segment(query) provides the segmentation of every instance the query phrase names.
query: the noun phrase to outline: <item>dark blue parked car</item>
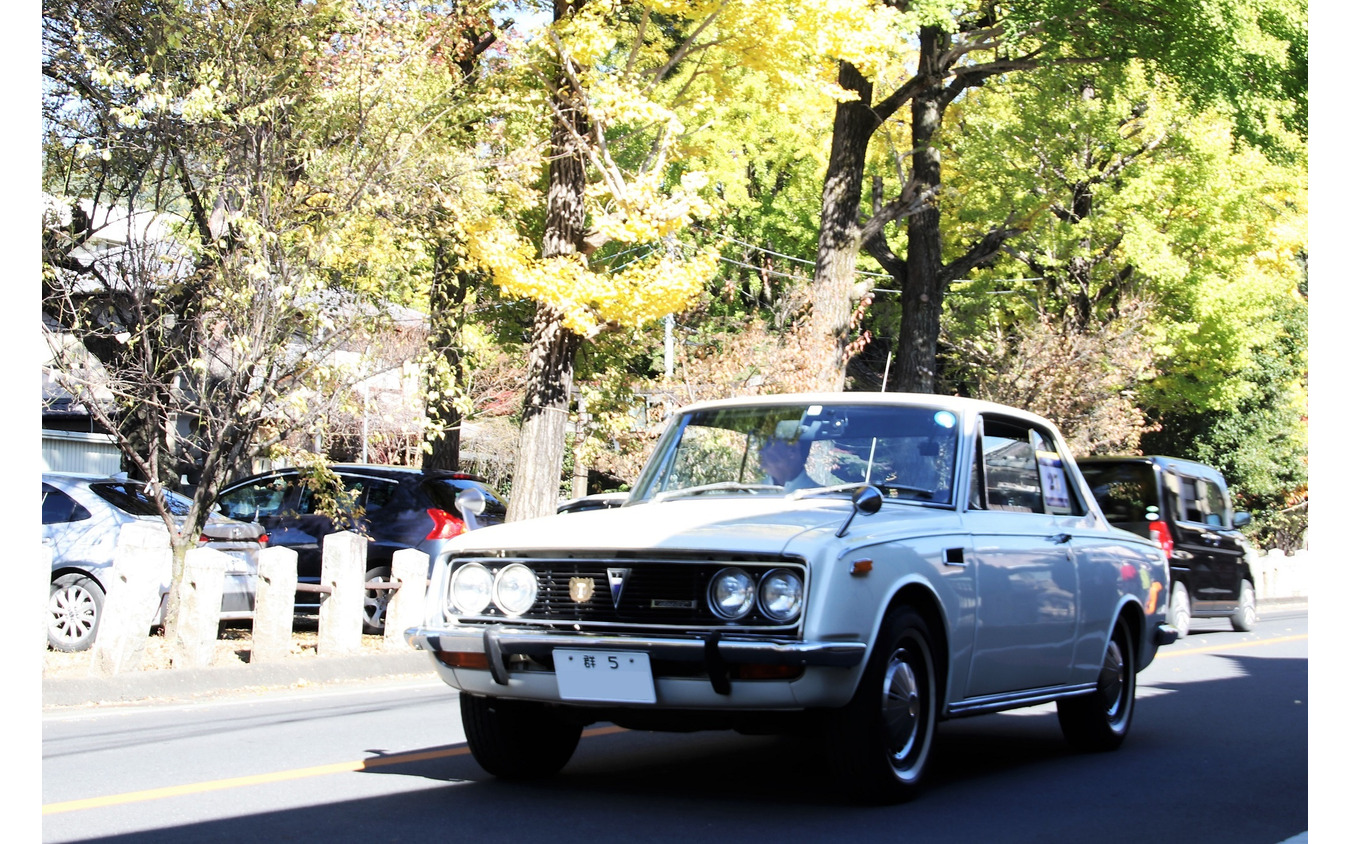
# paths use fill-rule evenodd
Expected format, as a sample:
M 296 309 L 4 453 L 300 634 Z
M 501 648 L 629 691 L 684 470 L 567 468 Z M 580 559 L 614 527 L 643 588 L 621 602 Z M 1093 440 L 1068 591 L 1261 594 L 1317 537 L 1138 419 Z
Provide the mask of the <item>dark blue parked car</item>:
M 427 553 L 433 565 L 446 542 L 473 527 L 502 523 L 507 507 L 481 479 L 470 474 L 362 464 L 343 464 L 330 467 L 343 483 L 351 525 L 343 526 L 317 512 L 316 490 L 302 481 L 301 469 L 287 468 L 249 477 L 227 486 L 218 497 L 218 508 L 227 517 L 261 524 L 269 534 L 269 545 L 293 548 L 298 553 L 297 570 L 299 583 L 320 582 L 323 537 L 347 527 L 369 538 L 366 581 L 389 581 L 394 551 L 409 547 Z M 366 595 L 364 626 L 367 633 L 382 633 L 389 590 L 369 590 Z M 459 505 L 460 495 L 471 489 L 480 491 L 487 502 L 482 513 L 467 520 Z M 297 613 L 317 613 L 319 593 L 299 590 L 296 597 Z

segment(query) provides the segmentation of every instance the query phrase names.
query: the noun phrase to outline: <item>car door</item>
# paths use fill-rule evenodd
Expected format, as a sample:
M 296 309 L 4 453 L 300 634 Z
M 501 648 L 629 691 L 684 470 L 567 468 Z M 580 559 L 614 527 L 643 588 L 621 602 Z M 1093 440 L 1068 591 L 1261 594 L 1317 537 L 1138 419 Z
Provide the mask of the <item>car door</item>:
M 42 544 L 51 551 L 53 569 L 65 565 L 77 566 L 84 571 L 93 572 L 111 566 L 116 543 L 118 525 L 105 509 L 96 515 L 65 492 L 48 483 L 42 482 Z
M 223 515 L 241 521 L 255 522 L 263 527 L 270 547 L 287 547 L 298 551 L 307 543 L 312 543 L 312 537 L 299 528 L 296 510 L 298 505 L 299 487 L 297 476 L 292 472 L 279 472 L 254 479 L 228 489 L 219 496 L 217 506 Z
M 1166 478 L 1169 493 L 1172 497 L 1176 523 L 1175 554 L 1190 569 L 1191 595 L 1195 610 L 1223 609 L 1235 604 L 1239 593 L 1244 550 L 1232 525 L 1232 514 L 1225 488 L 1214 480 L 1178 470 L 1168 471 Z
M 973 562 L 978 596 L 971 674 L 967 687 L 969 696 L 975 697 L 1065 684 L 1071 676 L 1079 617 L 1079 586 L 1073 550 L 1073 531 L 1083 526 L 1085 510 L 1068 481 L 1052 436 L 1019 420 L 987 414 L 982 420 L 979 466 L 983 501 L 966 513 L 967 529 L 973 537 Z

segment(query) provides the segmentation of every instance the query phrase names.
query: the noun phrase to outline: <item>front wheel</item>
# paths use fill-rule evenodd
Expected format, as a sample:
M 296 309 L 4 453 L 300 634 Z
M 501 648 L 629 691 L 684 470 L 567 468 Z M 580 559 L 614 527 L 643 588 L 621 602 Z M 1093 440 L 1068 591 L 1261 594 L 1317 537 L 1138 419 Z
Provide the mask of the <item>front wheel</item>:
M 550 776 L 561 770 L 571 758 L 579 741 L 582 730 L 581 724 L 570 722 L 555 709 L 544 704 L 460 694 L 460 708 L 467 741 L 476 762 L 491 775 L 505 779 L 532 779 Z
M 913 798 L 919 791 L 934 742 L 938 712 L 937 674 L 934 660 L 931 634 L 923 618 L 911 609 L 902 608 L 888 616 L 854 696 L 848 704 L 829 715 L 826 728 L 827 754 L 837 782 L 850 794 L 870 803 L 895 803 Z
M 1131 724 L 1136 692 L 1136 662 L 1134 642 L 1127 624 L 1122 620 L 1117 623 L 1107 647 L 1095 691 L 1087 695 L 1064 699 L 1057 702 L 1057 713 L 1062 732 L 1070 743 L 1081 750 L 1096 751 L 1114 750 L 1123 743 Z
M 1249 581 L 1243 580 L 1240 587 L 1239 598 L 1237 607 L 1230 618 L 1230 622 L 1233 629 L 1238 632 L 1248 632 L 1252 630 L 1257 620 L 1254 592 L 1254 588 Z

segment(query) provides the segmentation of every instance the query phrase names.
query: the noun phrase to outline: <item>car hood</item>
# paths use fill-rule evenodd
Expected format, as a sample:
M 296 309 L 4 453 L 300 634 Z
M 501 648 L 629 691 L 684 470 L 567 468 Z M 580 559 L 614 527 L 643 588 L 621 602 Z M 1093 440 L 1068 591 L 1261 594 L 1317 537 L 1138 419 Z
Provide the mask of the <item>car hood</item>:
M 446 547 L 454 553 L 570 549 L 769 553 L 806 553 L 807 546 L 834 540 L 834 534 L 852 512 L 852 503 L 844 497 L 813 497 L 796 500 L 747 496 L 741 497 L 703 497 L 554 515 L 482 528 L 459 536 Z M 886 506 L 878 516 L 858 515 L 849 533 L 850 545 L 876 540 L 875 531 L 884 528 L 886 533 L 931 529 L 935 517 L 950 523 L 951 514 L 912 506 Z

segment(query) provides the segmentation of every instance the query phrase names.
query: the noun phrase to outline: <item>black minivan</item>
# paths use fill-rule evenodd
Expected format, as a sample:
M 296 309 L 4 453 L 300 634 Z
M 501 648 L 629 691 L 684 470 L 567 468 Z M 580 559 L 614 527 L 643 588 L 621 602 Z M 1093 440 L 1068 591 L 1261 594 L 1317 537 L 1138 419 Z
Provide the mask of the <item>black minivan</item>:
M 1247 558 L 1248 547 L 1239 529 L 1251 522 L 1249 513 L 1233 511 L 1226 481 L 1216 469 L 1200 463 L 1168 457 L 1109 457 L 1080 458 L 1078 465 L 1109 522 L 1115 526 L 1159 541 L 1168 555 L 1173 586 L 1168 607 L 1168 621 L 1185 637 L 1192 618 L 1227 617 L 1236 631 L 1250 631 L 1256 620 L 1254 581 Z
M 329 467 L 341 480 L 345 493 L 344 510 L 354 515 L 348 528 L 368 537 L 366 582 L 382 582 L 391 579 L 393 553 L 406 547 L 426 552 L 433 564 L 444 543 L 468 529 L 504 522 L 506 506 L 479 477 L 463 473 L 371 464 L 340 464 Z M 297 582 L 320 583 L 323 537 L 345 528 L 318 512 L 316 491 L 302 480 L 301 469 L 285 468 L 239 480 L 225 487 L 216 500 L 219 510 L 229 518 L 262 524 L 272 546 L 292 547 L 297 553 Z M 372 589 L 366 592 L 363 629 L 368 633 L 382 633 L 389 591 Z M 481 492 L 486 502 L 482 514 L 466 519 L 458 504 L 461 495 L 472 488 Z M 319 593 L 298 590 L 296 597 L 296 613 L 317 613 Z

